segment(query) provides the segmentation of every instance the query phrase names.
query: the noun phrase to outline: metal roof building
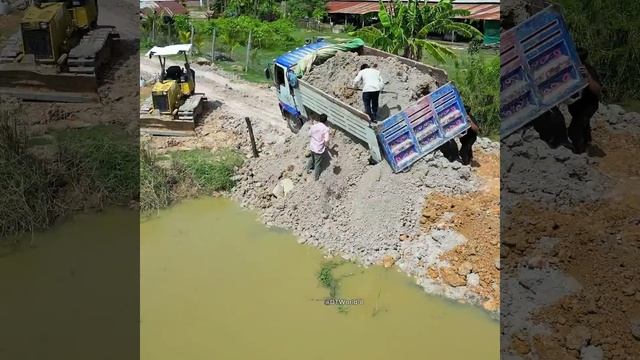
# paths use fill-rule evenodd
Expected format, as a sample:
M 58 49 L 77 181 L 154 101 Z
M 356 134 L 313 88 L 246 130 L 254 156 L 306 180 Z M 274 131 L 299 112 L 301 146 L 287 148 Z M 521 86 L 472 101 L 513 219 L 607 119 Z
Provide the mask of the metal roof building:
M 465 9 L 470 11 L 471 15 L 463 18 L 478 20 L 500 20 L 500 4 L 499 0 L 453 0 L 454 8 L 461 9 Z M 362 15 L 378 12 L 379 7 L 379 2 L 376 0 L 364 0 L 354 1 L 344 0 L 342 1 L 331 1 L 327 2 L 327 12 L 330 14 L 339 14 Z M 429 3 L 437 3 L 437 0 L 429 0 Z M 391 3 L 391 1 L 386 0 L 385 3 Z

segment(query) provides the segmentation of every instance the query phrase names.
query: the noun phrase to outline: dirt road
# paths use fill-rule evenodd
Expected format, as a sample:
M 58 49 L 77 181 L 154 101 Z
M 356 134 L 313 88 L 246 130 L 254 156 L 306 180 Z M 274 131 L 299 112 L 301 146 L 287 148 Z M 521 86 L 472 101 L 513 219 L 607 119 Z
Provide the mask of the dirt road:
M 265 141 L 277 141 L 288 132 L 286 124 L 283 120 L 279 110 L 277 97 L 275 91 L 267 86 L 248 83 L 238 79 L 232 79 L 220 74 L 215 67 L 194 65 L 192 66 L 196 73 L 196 91 L 205 93 L 216 109 L 212 115 L 216 117 L 216 111 L 221 110 L 231 116 L 241 119 L 249 116 L 257 125 L 262 135 L 267 137 Z M 140 56 L 140 68 L 141 76 L 146 79 L 154 78 L 159 71 L 159 66 L 156 59 L 151 59 Z M 183 65 L 177 62 L 168 61 L 167 66 L 174 65 Z

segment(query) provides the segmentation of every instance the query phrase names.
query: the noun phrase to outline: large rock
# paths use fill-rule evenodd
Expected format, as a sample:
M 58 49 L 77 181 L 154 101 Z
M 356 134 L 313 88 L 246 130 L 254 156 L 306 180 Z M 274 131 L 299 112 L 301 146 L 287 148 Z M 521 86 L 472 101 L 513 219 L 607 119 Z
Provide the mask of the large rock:
M 584 346 L 587 344 L 588 340 L 590 340 L 591 336 L 590 330 L 586 326 L 578 325 L 569 332 L 566 337 L 566 347 L 570 349 L 576 350 L 580 350 Z
M 456 287 L 465 286 L 467 282 L 465 277 L 458 274 L 453 268 L 448 267 L 441 270 L 441 276 L 444 282 L 452 287 Z

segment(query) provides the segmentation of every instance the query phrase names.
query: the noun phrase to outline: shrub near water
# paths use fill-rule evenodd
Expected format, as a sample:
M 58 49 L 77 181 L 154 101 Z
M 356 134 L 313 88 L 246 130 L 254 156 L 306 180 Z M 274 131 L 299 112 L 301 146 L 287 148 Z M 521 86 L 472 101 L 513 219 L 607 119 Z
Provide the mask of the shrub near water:
M 142 214 L 147 215 L 160 209 L 168 207 L 173 203 L 182 199 L 202 195 L 210 195 L 215 192 L 230 190 L 235 184 L 233 178 L 236 168 L 242 165 L 244 158 L 240 153 L 229 149 L 222 149 L 212 153 L 206 150 L 198 150 L 180 151 L 171 153 L 168 159 L 161 165 L 162 161 L 143 147 L 140 151 L 140 205 Z
M 174 153 L 172 157 L 176 167 L 186 173 L 193 181 L 201 193 L 211 193 L 217 191 L 223 191 L 230 190 L 235 184 L 232 178 L 235 172 L 235 168 L 242 165 L 243 159 L 241 155 L 231 150 L 225 149 L 219 150 L 213 154 L 207 151 L 203 150 L 182 151 Z

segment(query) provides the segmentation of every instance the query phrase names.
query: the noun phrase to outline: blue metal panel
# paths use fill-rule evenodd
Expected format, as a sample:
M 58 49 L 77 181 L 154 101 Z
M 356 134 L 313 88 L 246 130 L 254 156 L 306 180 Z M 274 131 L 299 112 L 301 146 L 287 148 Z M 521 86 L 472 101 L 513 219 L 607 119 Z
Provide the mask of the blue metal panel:
M 547 8 L 516 27 L 501 35 L 501 137 L 508 136 L 551 108 L 567 100 L 574 94 L 586 87 L 587 83 L 580 73 L 579 69 L 581 65 L 573 40 L 561 15 L 551 8 Z
M 294 107 L 285 103 L 281 102 L 280 101 L 280 105 L 283 110 L 297 117 L 300 115 L 300 112 Z
M 435 150 L 443 144 L 469 129 L 470 123 L 461 98 L 458 91 L 452 83 L 448 83 L 412 104 L 399 113 L 384 120 L 378 128 L 378 137 L 386 158 L 394 172 L 402 171 L 429 153 Z
M 297 62 L 306 56 L 320 49 L 332 44 L 324 40 L 320 40 L 320 41 L 301 47 L 284 54 L 277 58 L 275 62 L 280 65 L 286 68 L 289 68 L 297 64 Z

